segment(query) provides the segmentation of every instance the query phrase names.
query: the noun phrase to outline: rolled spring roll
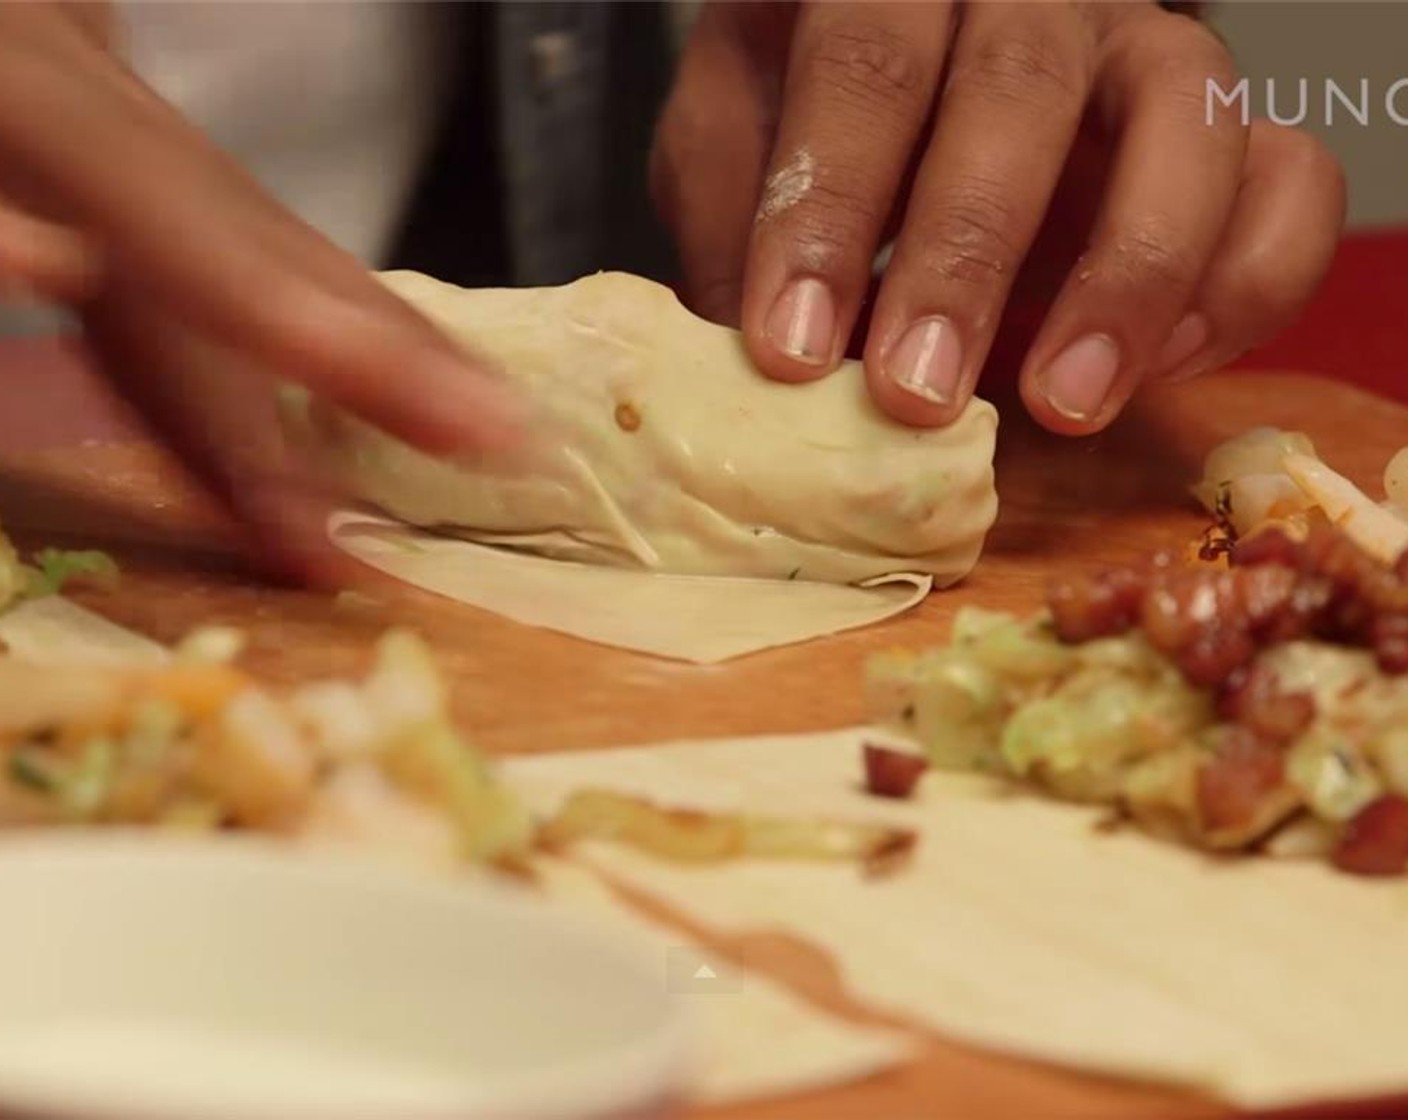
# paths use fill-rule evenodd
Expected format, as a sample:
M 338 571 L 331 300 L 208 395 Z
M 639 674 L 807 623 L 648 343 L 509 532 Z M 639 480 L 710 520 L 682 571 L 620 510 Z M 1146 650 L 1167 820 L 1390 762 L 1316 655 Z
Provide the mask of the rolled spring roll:
M 998 509 L 992 463 L 997 417 L 992 405 L 975 399 L 954 423 L 939 429 L 911 429 L 886 418 L 869 400 L 860 363 L 849 362 L 815 383 L 788 386 L 765 379 L 747 358 L 740 334 L 693 316 L 666 287 L 632 275 L 604 272 L 555 289 L 462 289 L 413 272 L 384 273 L 385 283 L 455 339 L 497 363 L 535 411 L 531 447 L 510 457 L 447 460 L 421 453 L 358 420 L 315 405 L 303 430 L 351 494 L 412 525 L 556 558 L 664 573 L 858 583 L 900 571 L 930 574 L 939 587 L 956 582 L 973 568 Z

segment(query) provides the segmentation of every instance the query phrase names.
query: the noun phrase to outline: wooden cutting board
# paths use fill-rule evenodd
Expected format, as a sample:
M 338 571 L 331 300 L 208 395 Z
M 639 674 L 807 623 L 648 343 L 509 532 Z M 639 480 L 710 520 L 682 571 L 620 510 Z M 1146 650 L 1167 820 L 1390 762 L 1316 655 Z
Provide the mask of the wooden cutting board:
M 249 666 L 279 682 L 360 671 L 373 638 L 393 622 L 413 624 L 434 644 L 453 682 L 456 711 L 484 747 L 499 752 L 551 751 L 697 737 L 826 729 L 860 722 L 862 661 L 877 649 L 941 643 L 955 609 L 966 603 L 1025 612 L 1037 607 L 1050 576 L 1193 541 L 1206 523 L 1186 494 L 1209 447 L 1252 426 L 1271 425 L 1307 431 L 1326 460 L 1379 496 L 1383 465 L 1408 438 L 1408 409 L 1320 378 L 1237 373 L 1152 393 L 1110 432 L 1081 442 L 1050 437 L 1025 422 L 1017 404 L 1003 401 L 998 466 L 1002 513 L 978 570 L 961 588 L 934 595 L 907 616 L 867 629 L 708 668 L 603 648 L 419 594 L 394 605 L 335 606 L 328 596 L 261 586 L 246 577 L 231 556 L 229 531 L 168 459 L 147 445 L 104 443 L 0 455 L 0 521 L 25 540 L 92 540 L 122 556 L 127 575 L 117 592 L 84 594 L 84 603 L 159 640 L 174 640 L 196 625 L 217 622 L 239 626 L 250 635 Z M 841 1090 L 698 1113 L 716 1120 L 847 1120 L 860 1116 L 895 1120 L 1007 1120 L 1019 1116 L 1186 1120 L 1232 1115 L 1224 1106 L 1188 1095 L 1078 1075 L 929 1038 L 921 1062 Z M 864 1020 L 864 1011 L 848 1003 L 826 961 L 805 947 L 769 937 L 720 945 L 786 980 L 827 1006 Z M 1353 1115 L 1394 1117 L 1407 1109 L 1402 1101 L 1369 1105 Z M 1320 1114 L 1349 1116 L 1343 1104 Z

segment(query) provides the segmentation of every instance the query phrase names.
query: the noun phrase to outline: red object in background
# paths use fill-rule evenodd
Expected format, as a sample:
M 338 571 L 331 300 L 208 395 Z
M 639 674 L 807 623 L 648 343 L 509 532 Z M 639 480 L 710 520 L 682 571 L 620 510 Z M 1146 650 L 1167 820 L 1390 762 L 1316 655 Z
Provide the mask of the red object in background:
M 1356 232 L 1344 239 L 1322 288 L 1297 323 L 1270 343 L 1235 362 L 1234 369 L 1285 370 L 1319 373 L 1408 403 L 1408 228 Z
M 1272 341 L 1231 364 L 1230 369 L 1319 374 L 1378 393 L 1408 404 L 1408 228 L 1363 230 L 1345 236 L 1321 288 L 1296 323 Z M 990 396 L 995 385 L 1013 385 L 1028 348 L 1043 322 L 1045 307 L 1009 306 L 984 371 L 983 392 Z M 854 358 L 861 353 L 868 319 L 863 316 L 847 353 Z

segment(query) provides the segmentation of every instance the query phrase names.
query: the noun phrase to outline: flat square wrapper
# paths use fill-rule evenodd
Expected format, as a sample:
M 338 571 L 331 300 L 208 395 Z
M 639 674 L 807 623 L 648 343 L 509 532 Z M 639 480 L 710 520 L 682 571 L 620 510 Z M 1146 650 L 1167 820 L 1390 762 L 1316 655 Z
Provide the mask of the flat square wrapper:
M 1321 863 L 1281 862 L 1262 857 L 1216 860 L 1130 830 L 1100 830 L 1102 811 L 1045 800 L 975 775 L 929 774 L 910 803 L 870 798 L 859 791 L 861 731 L 673 744 L 515 759 L 505 765 L 505 775 L 543 812 L 572 789 L 593 786 L 636 792 L 670 804 L 848 817 L 915 826 L 922 835 L 913 865 L 884 880 L 865 880 L 854 867 L 756 860 L 689 869 L 606 844 L 588 845 L 581 857 L 703 927 L 726 933 L 777 930 L 829 951 L 854 999 L 955 1039 L 1083 1069 L 1197 1087 L 1246 1107 L 1273 1107 L 1319 1099 L 1367 1096 L 1408 1090 L 1408 881 L 1353 878 Z
M 542 859 L 537 868 L 546 893 L 557 902 L 609 924 L 618 924 L 657 942 L 662 980 L 684 1001 L 696 1027 L 696 1059 L 686 1092 L 695 1105 L 721 1105 L 814 1091 L 849 1083 L 893 1068 L 914 1056 L 915 1042 L 896 1032 L 857 1025 L 814 1007 L 771 979 L 736 969 L 694 945 L 692 941 L 635 912 L 586 871 L 559 860 Z M 691 979 L 704 968 L 704 980 Z
M 903 572 L 859 587 L 795 581 L 673 576 L 548 559 L 432 534 L 370 514 L 347 511 L 330 518 L 328 535 L 336 546 L 369 566 L 411 585 L 531 625 L 603 644 L 695 663 L 713 663 L 872 624 L 909 610 L 930 592 L 931 577 Z

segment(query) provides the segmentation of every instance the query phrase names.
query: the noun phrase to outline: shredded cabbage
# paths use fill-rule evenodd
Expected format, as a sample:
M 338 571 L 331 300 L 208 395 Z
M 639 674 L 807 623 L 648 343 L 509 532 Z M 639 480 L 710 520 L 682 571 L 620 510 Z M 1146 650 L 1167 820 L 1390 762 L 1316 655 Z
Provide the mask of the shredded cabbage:
M 914 676 L 913 728 L 924 744 L 931 764 L 941 768 L 967 768 L 984 764 L 996 748 L 1001 724 L 1007 708 L 1000 679 L 986 667 L 959 651 L 945 651 L 919 660 Z
M 115 561 L 107 553 L 95 550 L 66 550 L 45 548 L 34 554 L 33 565 L 29 570 L 27 596 L 37 597 L 59 593 L 67 583 L 77 579 L 90 579 L 106 583 L 114 581 L 119 577 L 119 569 Z
M 70 816 L 79 819 L 88 819 L 99 811 L 107 799 L 117 767 L 117 747 L 111 740 L 105 737 L 98 737 L 85 744 L 75 766 L 61 780 L 56 791 L 59 803 Z
M 489 860 L 521 853 L 527 849 L 532 835 L 532 820 L 525 806 L 505 787 L 496 781 L 485 761 L 446 723 L 440 722 L 400 737 L 391 743 L 382 757 L 382 765 L 390 778 L 408 792 L 448 811 L 458 830 L 464 855 L 470 859 Z
M 12 543 L 0 528 L 0 611 L 4 610 L 22 596 L 25 590 L 27 581 L 25 571 L 18 554 Z
M 1013 682 L 1032 682 L 1049 680 L 1070 670 L 1078 662 L 1075 649 L 1058 641 L 1044 619 L 1021 620 L 1011 616 L 1001 617 L 990 615 L 975 628 L 969 623 L 964 627 L 965 640 L 961 647 L 966 655 L 999 676 Z
M 1002 732 L 1001 752 L 1012 771 L 1021 776 L 1039 767 L 1044 780 L 1064 795 L 1082 799 L 1109 798 L 1118 794 L 1125 764 L 1149 752 L 1148 735 L 1168 718 L 1162 709 L 1170 707 L 1158 688 L 1118 675 L 1104 675 L 1102 679 L 1080 688 L 1064 688 L 1055 695 L 1019 707 Z
M 114 581 L 120 573 L 116 563 L 107 553 L 91 550 L 65 550 L 46 548 L 34 554 L 31 565 L 24 563 L 11 540 L 0 529 L 0 612 L 22 600 L 58 594 L 67 584 L 76 579 L 92 579 L 104 582 Z
M 55 789 L 57 780 L 49 764 L 37 750 L 22 749 L 14 750 L 10 756 L 8 770 L 10 778 L 21 786 L 36 792 L 49 793 Z
M 262 689 L 231 662 L 244 642 L 238 631 L 207 627 L 181 643 L 172 662 L 160 668 L 88 670 L 33 679 L 33 668 L 0 688 L 0 699 L 33 697 L 39 682 L 92 687 L 60 690 L 0 729 L 0 751 L 12 793 L 26 793 L 20 811 L 7 813 L 9 824 L 25 820 L 142 823 L 163 827 L 208 829 L 230 824 L 305 838 L 349 829 L 370 838 L 419 832 L 443 836 L 460 859 L 506 861 L 526 851 L 533 839 L 533 821 L 525 807 L 451 722 L 448 688 L 428 647 L 410 632 L 390 631 L 377 645 L 374 667 L 362 681 L 315 681 L 283 695 Z M 52 552 L 42 558 L 50 577 L 59 580 L 78 570 L 102 571 L 105 565 Z M 381 782 L 387 796 L 366 795 Z
M 1302 794 L 1306 802 L 1317 817 L 1332 822 L 1347 821 L 1384 792 L 1383 783 L 1360 755 L 1349 738 L 1337 729 L 1322 722 L 1309 729 L 1292 747 L 1286 759 L 1286 777 Z

